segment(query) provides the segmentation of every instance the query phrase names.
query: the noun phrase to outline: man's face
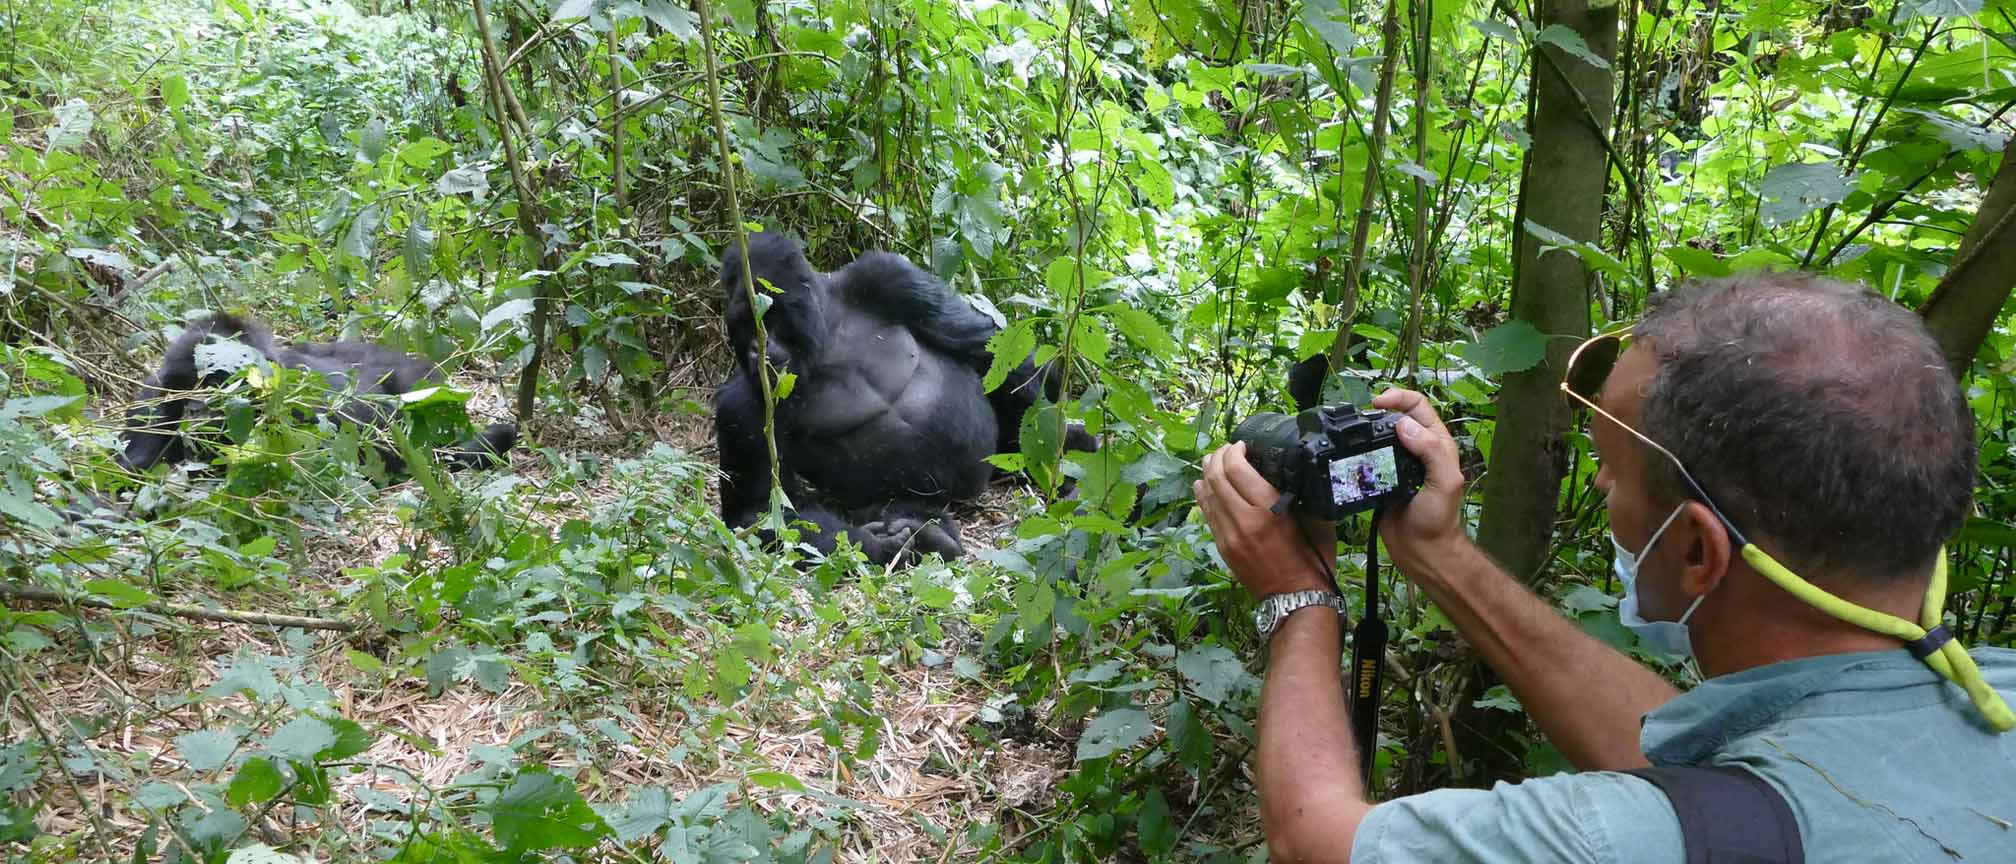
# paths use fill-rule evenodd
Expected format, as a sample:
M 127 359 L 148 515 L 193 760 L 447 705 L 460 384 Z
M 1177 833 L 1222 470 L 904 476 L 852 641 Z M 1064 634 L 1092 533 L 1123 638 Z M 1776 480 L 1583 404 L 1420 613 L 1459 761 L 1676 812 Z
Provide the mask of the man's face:
M 1673 620 L 1684 608 L 1670 577 L 1693 534 L 1684 520 L 1676 520 L 1647 555 L 1645 545 L 1677 504 L 1655 498 L 1651 480 L 1656 470 L 1663 470 L 1665 459 L 1626 430 L 1600 415 L 1593 415 L 1590 428 L 1600 467 L 1594 483 L 1605 494 L 1611 526 L 1616 538 L 1629 552 L 1641 555 L 1639 587 L 1642 614 L 1653 620 Z M 1634 342 L 1619 358 L 1601 392 L 1598 403 L 1619 420 L 1643 431 L 1641 417 L 1644 400 L 1657 367 L 1652 351 Z

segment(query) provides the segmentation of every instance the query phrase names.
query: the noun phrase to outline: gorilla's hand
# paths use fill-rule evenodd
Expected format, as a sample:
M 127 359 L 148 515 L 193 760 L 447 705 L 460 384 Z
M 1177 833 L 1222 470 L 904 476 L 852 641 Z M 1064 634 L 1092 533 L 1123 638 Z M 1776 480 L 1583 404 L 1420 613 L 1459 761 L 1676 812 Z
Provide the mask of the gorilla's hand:
M 963 548 L 955 532 L 948 529 L 942 520 L 906 515 L 882 521 L 869 522 L 861 527 L 865 536 L 861 541 L 865 553 L 877 564 L 900 560 L 906 565 L 932 552 L 949 561 L 963 556 Z

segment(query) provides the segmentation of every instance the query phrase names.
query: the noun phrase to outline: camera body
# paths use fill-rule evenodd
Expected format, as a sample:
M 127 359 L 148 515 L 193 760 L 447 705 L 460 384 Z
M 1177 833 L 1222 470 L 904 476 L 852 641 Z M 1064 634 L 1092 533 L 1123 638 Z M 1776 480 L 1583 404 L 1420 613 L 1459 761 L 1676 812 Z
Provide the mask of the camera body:
M 1248 443 L 1248 460 L 1275 488 L 1292 497 L 1294 509 L 1304 515 L 1328 521 L 1410 498 L 1425 483 L 1426 467 L 1399 443 L 1396 427 L 1401 415 L 1375 410 L 1360 411 L 1350 404 L 1311 408 L 1293 416 L 1267 411 L 1248 418 L 1237 427 L 1230 440 Z

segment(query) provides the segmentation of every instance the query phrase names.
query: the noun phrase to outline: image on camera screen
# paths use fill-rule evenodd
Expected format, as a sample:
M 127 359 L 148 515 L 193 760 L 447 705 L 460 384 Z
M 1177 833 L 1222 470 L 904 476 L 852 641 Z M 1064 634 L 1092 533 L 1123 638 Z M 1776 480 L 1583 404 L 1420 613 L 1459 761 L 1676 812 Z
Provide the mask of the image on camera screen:
M 1335 460 L 1330 463 L 1330 480 L 1334 504 L 1341 506 L 1372 498 L 1394 490 L 1398 486 L 1397 469 L 1393 448 L 1389 446 Z

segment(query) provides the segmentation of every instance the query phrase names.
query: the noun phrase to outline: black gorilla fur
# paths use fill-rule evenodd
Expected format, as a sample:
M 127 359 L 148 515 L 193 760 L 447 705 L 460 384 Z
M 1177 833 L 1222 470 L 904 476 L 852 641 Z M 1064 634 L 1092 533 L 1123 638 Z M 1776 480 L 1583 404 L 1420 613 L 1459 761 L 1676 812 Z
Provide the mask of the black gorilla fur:
M 843 531 L 877 564 L 932 552 L 951 558 L 962 554 L 957 525 L 943 511 L 947 504 L 979 497 L 994 473 L 986 456 L 1019 450 L 1020 421 L 1041 394 L 1056 400 L 1058 381 L 1026 358 L 993 393 L 982 392 L 981 380 L 993 361 L 985 343 L 999 330 L 994 322 L 931 275 L 900 255 L 873 250 L 831 274 L 814 271 L 795 238 L 768 232 L 748 237 L 748 253 L 759 294 L 765 280 L 777 289 L 764 318 L 772 367 L 796 375 L 794 390 L 774 407 L 781 485 L 797 510 L 788 517 L 818 526 L 803 536 L 821 552 L 831 552 Z M 725 474 L 721 498 L 723 520 L 735 528 L 753 524 L 767 508 L 771 484 L 751 306 L 743 282 L 743 260 L 735 243 L 721 254 L 727 333 L 738 366 L 716 397 L 718 454 Z M 1067 449 L 1096 450 L 1096 442 L 1075 426 L 1066 433 Z
M 168 349 L 157 372 L 148 378 L 136 398 L 139 404 L 128 414 L 118 465 L 130 471 L 143 471 L 164 461 L 173 463 L 204 455 L 206 443 L 183 427 L 193 405 L 200 405 L 202 399 L 189 391 L 220 386 L 228 380 L 233 370 L 215 370 L 199 381 L 196 347 L 212 340 L 235 340 L 255 350 L 277 365 L 320 373 L 331 389 L 353 395 L 334 410 L 339 421 L 375 428 L 390 421 L 392 413 L 382 401 L 360 397 L 401 394 L 440 382 L 439 370 L 429 361 L 369 342 L 277 343 L 269 330 L 256 321 L 226 314 L 191 322 Z M 487 467 L 498 462 L 515 445 L 518 431 L 514 423 L 493 424 L 443 457 L 452 469 Z M 387 468 L 395 472 L 404 470 L 404 460 L 386 448 L 380 448 Z
M 1288 373 L 1287 388 L 1296 411 L 1306 411 L 1321 404 L 1324 384 L 1329 375 L 1330 367 L 1327 354 L 1320 353 L 1290 365 Z

